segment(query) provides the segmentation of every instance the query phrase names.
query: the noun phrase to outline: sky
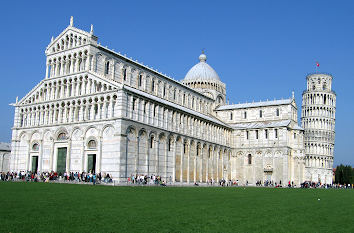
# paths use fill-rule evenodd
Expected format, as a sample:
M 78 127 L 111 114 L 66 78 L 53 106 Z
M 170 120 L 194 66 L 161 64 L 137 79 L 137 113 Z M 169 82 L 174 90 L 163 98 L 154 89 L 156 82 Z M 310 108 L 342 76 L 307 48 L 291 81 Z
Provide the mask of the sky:
M 334 165 L 345 164 L 354 165 L 354 150 L 350 148 L 354 142 L 354 110 L 353 106 L 354 70 L 354 1 L 225 1 L 89 1 L 63 1 L 57 2 L 53 1 L 3 1 L 0 10 L 0 62 L 2 86 L 0 93 L 0 141 L 10 142 L 13 123 L 14 108 L 8 104 L 15 102 L 16 96 L 23 97 L 45 76 L 45 50 L 52 36 L 56 37 L 69 25 L 70 16 L 74 16 L 74 26 L 87 31 L 94 25 L 94 32 L 100 43 L 155 68 L 179 80 L 183 79 L 190 68 L 197 63 L 200 53 L 204 48 L 210 65 L 214 68 L 227 87 L 227 97 L 231 103 L 248 102 L 271 99 L 289 98 L 294 90 L 300 116 L 302 92 L 306 89 L 306 75 L 315 72 L 316 60 L 320 63 L 319 72 L 329 73 L 333 75 L 333 89 L 337 95 L 336 134 Z

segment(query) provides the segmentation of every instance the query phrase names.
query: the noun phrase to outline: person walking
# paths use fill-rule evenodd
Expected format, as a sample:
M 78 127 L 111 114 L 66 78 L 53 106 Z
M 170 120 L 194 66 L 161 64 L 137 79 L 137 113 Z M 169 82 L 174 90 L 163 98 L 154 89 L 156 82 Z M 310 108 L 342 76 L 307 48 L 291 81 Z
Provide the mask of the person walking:
M 92 181 L 94 186 L 96 183 L 96 175 L 95 172 L 92 176 Z

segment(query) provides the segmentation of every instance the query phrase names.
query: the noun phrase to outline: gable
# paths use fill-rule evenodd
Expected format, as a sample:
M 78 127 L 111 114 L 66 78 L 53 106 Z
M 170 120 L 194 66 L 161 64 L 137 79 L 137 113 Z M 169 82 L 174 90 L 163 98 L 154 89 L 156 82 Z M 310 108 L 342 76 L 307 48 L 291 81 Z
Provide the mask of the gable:
M 45 50 L 47 56 L 48 55 L 63 51 L 74 48 L 89 44 L 97 44 L 97 37 L 92 34 L 94 33 L 89 33 L 87 32 L 71 26 L 69 26 L 53 40 L 53 37 L 51 43 L 47 46 L 46 51 Z
M 104 92 L 117 90 L 120 89 L 120 84 L 110 80 L 106 80 L 89 74 L 82 74 L 78 75 L 68 76 L 64 78 L 48 79 L 43 80 L 39 83 L 24 97 L 18 102 L 18 105 L 24 105 L 58 100 L 65 99 L 87 95 L 92 95 Z

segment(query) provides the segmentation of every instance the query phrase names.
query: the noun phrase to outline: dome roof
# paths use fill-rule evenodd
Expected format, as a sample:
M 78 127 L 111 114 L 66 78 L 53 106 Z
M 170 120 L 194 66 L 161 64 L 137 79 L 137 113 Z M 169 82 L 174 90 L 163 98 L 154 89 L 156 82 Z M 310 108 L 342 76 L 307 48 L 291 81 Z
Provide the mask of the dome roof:
M 192 67 L 188 72 L 185 77 L 183 81 L 197 81 L 197 80 L 201 81 L 205 81 L 216 80 L 220 81 L 220 79 L 218 75 L 214 69 L 209 65 L 206 62 L 207 58 L 205 54 L 203 52 L 199 57 L 200 62 Z

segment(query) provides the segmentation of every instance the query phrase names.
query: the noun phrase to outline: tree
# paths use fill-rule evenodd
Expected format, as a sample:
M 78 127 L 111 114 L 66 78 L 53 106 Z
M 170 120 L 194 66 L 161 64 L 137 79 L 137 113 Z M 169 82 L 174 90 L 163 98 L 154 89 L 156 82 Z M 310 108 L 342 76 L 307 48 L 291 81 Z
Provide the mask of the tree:
M 341 165 L 337 166 L 335 173 L 335 183 L 340 184 L 354 184 L 354 170 L 351 166 L 347 165 L 345 167 L 342 163 Z

